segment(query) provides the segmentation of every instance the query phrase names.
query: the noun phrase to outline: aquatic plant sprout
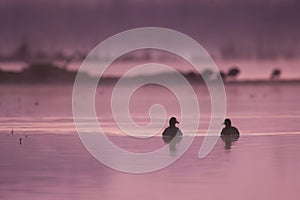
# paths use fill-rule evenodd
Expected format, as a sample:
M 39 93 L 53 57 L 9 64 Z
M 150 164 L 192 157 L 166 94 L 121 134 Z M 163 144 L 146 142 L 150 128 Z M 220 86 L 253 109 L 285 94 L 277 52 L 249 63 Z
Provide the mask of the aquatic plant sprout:
M 139 132 L 144 132 L 153 126 L 153 122 L 158 123 L 155 117 L 159 115 L 164 117 L 158 130 L 164 126 L 167 119 L 167 114 L 162 105 L 156 104 L 149 109 L 150 123 L 146 126 L 141 126 L 135 123 L 132 119 L 129 112 L 129 101 L 134 92 L 139 88 L 149 83 L 157 84 L 167 88 L 176 96 L 180 106 L 181 116 L 179 116 L 181 127 L 183 133 L 187 130 L 192 133 L 188 136 L 184 136 L 180 143 L 181 149 L 174 155 L 170 156 L 168 144 L 154 151 L 143 153 L 130 152 L 119 147 L 111 142 L 101 127 L 101 120 L 98 119 L 95 109 L 95 94 L 100 79 L 103 75 L 104 71 L 118 58 L 123 55 L 132 51 L 150 48 L 166 51 L 176 55 L 189 62 L 199 73 L 205 69 L 209 69 L 213 71 L 218 71 L 217 67 L 209 55 L 201 45 L 185 34 L 169 29 L 154 27 L 145 27 L 125 31 L 108 38 L 95 47 L 88 55 L 81 65 L 78 72 L 74 83 L 72 100 L 73 116 L 78 134 L 83 144 L 93 157 L 105 165 L 119 171 L 131 173 L 143 173 L 152 172 L 168 166 L 181 157 L 192 143 L 199 127 L 200 113 L 197 96 L 195 92 L 190 84 L 183 75 L 171 67 L 157 63 L 151 63 L 151 66 L 158 69 L 167 69 L 175 74 L 170 80 L 159 78 L 152 80 L 143 79 L 143 81 L 135 80 L 130 83 L 128 87 L 122 87 L 127 81 L 126 77 L 133 73 L 137 72 L 142 73 L 144 68 L 150 63 L 134 67 L 122 76 L 114 87 L 113 94 L 111 98 L 111 106 L 112 112 L 116 125 L 125 133 L 133 137 L 151 137 L 149 136 L 140 136 Z M 217 79 L 212 82 L 205 77 L 202 77 L 206 84 L 211 98 L 211 117 L 209 126 L 204 140 L 199 151 L 199 158 L 204 158 L 212 150 L 218 139 L 221 129 L 220 125 L 224 118 L 226 113 L 226 97 L 224 85 L 222 79 Z M 106 55 L 107 49 L 110 49 L 111 57 L 101 61 L 100 65 L 95 58 L 100 58 Z M 92 79 L 88 79 L 84 72 L 96 73 L 97 78 Z M 182 95 L 185 95 L 183 91 L 188 91 L 190 96 L 188 102 L 183 100 Z M 174 82 L 179 83 L 182 89 L 179 89 L 173 85 Z M 199 59 L 195 60 L 191 59 L 191 54 L 196 55 Z M 117 98 L 121 95 L 126 98 Z M 132 132 L 133 129 L 137 131 Z

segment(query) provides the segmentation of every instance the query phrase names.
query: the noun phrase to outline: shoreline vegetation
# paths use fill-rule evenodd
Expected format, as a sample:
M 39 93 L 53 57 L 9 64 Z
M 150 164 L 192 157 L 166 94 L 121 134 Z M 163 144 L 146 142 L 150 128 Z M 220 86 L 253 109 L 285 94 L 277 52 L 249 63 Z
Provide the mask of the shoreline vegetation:
M 0 69 L 0 85 L 15 85 L 19 84 L 32 85 L 49 85 L 54 84 L 64 85 L 73 84 L 77 75 L 77 72 L 73 70 L 68 70 L 67 68 L 58 66 L 49 62 L 38 62 L 36 63 L 28 64 L 28 66 L 19 72 L 4 71 Z M 199 73 L 192 71 L 186 73 L 180 72 L 191 84 L 205 84 L 204 78 L 212 83 L 220 80 L 221 78 L 225 84 L 300 84 L 300 79 L 280 79 L 280 73 L 282 72 L 277 69 L 273 71 L 273 73 L 269 79 L 260 79 L 242 80 L 238 80 L 237 77 L 240 71 L 236 66 L 226 73 L 222 72 L 214 72 L 207 69 Z M 144 75 L 127 78 L 129 85 L 131 81 L 155 80 L 164 79 L 176 80 L 175 74 L 171 73 L 159 73 L 154 75 Z M 120 77 L 116 76 L 105 76 L 100 78 L 99 84 L 104 85 L 112 85 L 116 84 Z M 82 73 L 82 77 L 86 80 L 86 84 L 96 80 L 97 80 L 97 77 L 92 76 L 85 72 L 78 72 L 78 73 Z

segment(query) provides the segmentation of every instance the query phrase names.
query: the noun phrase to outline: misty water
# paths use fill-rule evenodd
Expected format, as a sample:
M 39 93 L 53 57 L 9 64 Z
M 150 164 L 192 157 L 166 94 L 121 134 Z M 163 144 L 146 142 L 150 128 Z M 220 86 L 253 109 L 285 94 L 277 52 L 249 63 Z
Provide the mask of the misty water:
M 205 159 L 198 159 L 198 153 L 210 120 L 210 97 L 205 85 L 197 85 L 193 86 L 197 95 L 200 109 L 200 123 L 196 138 L 191 146 L 183 156 L 170 166 L 155 172 L 143 174 L 131 174 L 119 172 L 105 166 L 91 156 L 80 141 L 75 128 L 72 112 L 72 86 L 0 86 L 0 199 L 145 199 L 298 199 L 300 193 L 298 189 L 300 182 L 300 159 L 299 155 L 300 131 L 299 121 L 300 117 L 300 85 L 296 83 L 268 84 L 226 84 L 227 106 L 227 116 L 231 118 L 234 126 L 238 127 L 241 134 L 240 139 L 232 144 L 231 149 L 225 149 L 224 144 L 220 138 L 210 154 Z M 167 118 L 159 115 L 153 116 L 156 120 L 158 129 L 151 129 L 141 134 L 149 134 L 155 136 L 147 139 L 137 139 L 129 136 L 118 128 L 111 113 L 110 103 L 112 87 L 98 87 L 95 97 L 96 101 L 95 106 L 99 122 L 112 142 L 126 150 L 134 152 L 146 152 L 154 150 L 166 145 L 160 136 L 163 128 L 167 126 L 168 117 L 177 116 L 180 122 L 180 108 L 175 96 L 165 88 L 154 86 L 148 86 L 141 88 L 135 92 L 129 106 L 132 119 L 141 126 L 146 125 L 150 122 L 148 111 L 152 104 L 161 104 L 166 110 Z M 185 131 L 183 137 L 187 137 L 192 133 Z M 19 144 L 19 138 L 22 138 L 22 145 Z M 187 94 L 187 100 L 191 97 Z M 180 148 L 179 142 L 176 148 Z
M 234 60 L 214 59 L 214 61 L 220 70 L 227 73 L 229 69 L 233 67 L 238 67 L 241 71 L 237 79 L 242 80 L 252 80 L 261 79 L 268 80 L 271 74 L 274 69 L 282 69 L 280 77 L 286 80 L 299 78 L 300 70 L 299 66 L 300 64 L 300 59 L 293 59 L 289 60 L 285 59 L 269 60 L 257 60 L 253 59 L 245 60 Z M 141 60 L 142 61 L 137 61 L 115 62 L 110 66 L 106 72 L 106 75 L 111 76 L 122 76 L 125 71 L 130 69 L 134 66 L 145 64 L 145 61 Z M 4 71 L 10 71 L 19 72 L 28 67 L 28 63 L 24 62 L 0 62 L 0 69 Z M 187 63 L 179 59 L 175 63 L 172 59 L 170 60 L 158 60 L 159 63 L 163 63 L 185 73 L 195 69 L 193 68 Z M 148 75 L 161 73 L 166 71 L 158 71 L 150 67 L 144 70 L 142 74 L 132 74 L 136 76 L 139 75 Z M 67 67 L 69 70 L 73 70 L 77 71 L 81 65 L 83 61 L 79 61 L 75 62 L 71 62 Z M 53 63 L 60 67 L 64 66 L 65 62 L 57 61 Z M 94 75 L 93 73 L 89 73 L 90 75 Z M 193 60 L 198 60 L 194 58 Z

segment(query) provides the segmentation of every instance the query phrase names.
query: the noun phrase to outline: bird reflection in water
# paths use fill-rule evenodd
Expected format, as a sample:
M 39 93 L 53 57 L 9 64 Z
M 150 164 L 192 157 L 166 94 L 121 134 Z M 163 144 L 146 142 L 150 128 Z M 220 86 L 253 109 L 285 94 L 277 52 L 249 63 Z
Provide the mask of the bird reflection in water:
M 176 145 L 182 140 L 182 136 L 173 136 L 175 137 L 167 136 L 162 136 L 162 138 L 165 143 L 165 144 L 169 144 L 169 149 L 171 153 L 176 153 Z

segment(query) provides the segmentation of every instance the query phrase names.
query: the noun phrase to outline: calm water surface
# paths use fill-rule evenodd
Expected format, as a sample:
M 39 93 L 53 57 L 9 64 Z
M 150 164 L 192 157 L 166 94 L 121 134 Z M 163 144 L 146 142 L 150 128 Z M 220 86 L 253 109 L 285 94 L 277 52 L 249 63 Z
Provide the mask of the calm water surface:
M 299 199 L 300 193 L 298 188 L 300 183 L 300 127 L 299 123 L 300 113 L 300 85 L 295 84 L 273 85 L 226 85 L 227 99 L 227 114 L 239 129 L 241 133 L 240 141 L 234 142 L 230 150 L 225 150 L 223 141 L 219 140 L 212 152 L 204 159 L 199 159 L 197 155 L 210 119 L 210 102 L 208 94 L 204 86 L 195 86 L 201 111 L 200 125 L 198 131 L 199 135 L 185 154 L 172 165 L 156 172 L 137 175 L 118 172 L 106 167 L 93 158 L 82 145 L 77 135 L 72 117 L 71 101 L 72 87 L 45 86 L 41 87 L 33 86 L 20 87 L 14 86 L 0 87 L 0 199 L 184 199 Z M 110 99 L 111 88 L 98 88 L 96 96 L 96 105 L 99 121 L 113 142 L 125 149 L 132 151 L 150 151 L 160 147 L 164 144 L 157 131 L 157 137 L 148 140 L 139 140 L 125 136 L 114 123 L 110 110 Z M 176 99 L 164 88 L 148 86 L 138 91 L 134 95 L 130 107 L 131 114 L 136 123 L 144 125 L 149 122 L 148 112 L 149 106 L 155 103 L 162 103 L 169 115 L 181 116 Z M 23 137 L 23 144 L 19 146 L 19 137 Z M 9 136 L 13 127 L 15 136 Z M 161 118 L 163 125 L 165 119 Z M 185 138 L 190 134 L 186 132 Z M 181 148 L 179 143 L 176 148 Z M 171 157 L 175 152 L 170 152 Z

